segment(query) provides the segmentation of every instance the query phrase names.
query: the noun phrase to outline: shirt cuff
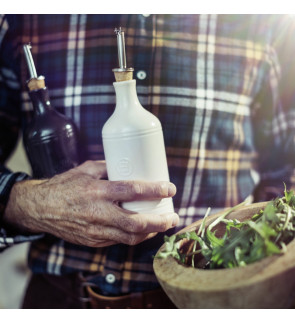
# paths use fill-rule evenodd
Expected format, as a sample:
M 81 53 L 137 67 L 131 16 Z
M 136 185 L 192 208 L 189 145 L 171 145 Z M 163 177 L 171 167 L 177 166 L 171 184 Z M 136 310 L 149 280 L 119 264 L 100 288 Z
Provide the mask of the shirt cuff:
M 1 225 L 0 230 L 0 252 L 4 251 L 7 248 L 16 244 L 28 242 L 31 242 L 42 238 L 43 236 L 44 238 L 44 234 L 40 234 L 30 235 L 31 234 L 25 235 L 19 235 L 15 234 L 7 233 L 8 231 L 4 228 Z
M 8 247 L 16 244 L 33 241 L 42 238 L 45 234 L 30 234 L 18 233 L 14 230 L 9 229 L 3 224 L 2 220 L 3 214 L 9 198 L 10 193 L 12 188 L 15 183 L 30 178 L 30 176 L 25 173 L 21 172 L 12 173 L 7 169 L 2 166 L 0 168 L 0 252 L 1 252 Z

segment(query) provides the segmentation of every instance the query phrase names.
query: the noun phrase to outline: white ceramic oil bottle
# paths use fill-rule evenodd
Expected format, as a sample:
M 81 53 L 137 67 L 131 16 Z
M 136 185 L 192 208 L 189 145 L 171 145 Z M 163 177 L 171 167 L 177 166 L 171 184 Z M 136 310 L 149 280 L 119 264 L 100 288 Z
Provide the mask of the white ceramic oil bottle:
M 120 29 L 114 31 L 117 33 L 118 45 L 118 55 L 120 68 L 114 69 L 117 82 L 113 83 L 116 95 L 116 104 L 115 111 L 106 122 L 102 130 L 102 137 L 109 181 L 125 180 L 164 181 L 169 181 L 168 169 L 163 134 L 161 124 L 158 118 L 143 108 L 138 99 L 136 88 L 136 81 L 132 79 L 132 68 L 126 68 L 126 63 L 124 39 L 124 32 Z M 129 210 L 140 213 L 153 213 L 160 214 L 174 212 L 172 198 L 165 198 L 160 200 L 146 201 L 135 201 L 122 203 L 122 207 Z

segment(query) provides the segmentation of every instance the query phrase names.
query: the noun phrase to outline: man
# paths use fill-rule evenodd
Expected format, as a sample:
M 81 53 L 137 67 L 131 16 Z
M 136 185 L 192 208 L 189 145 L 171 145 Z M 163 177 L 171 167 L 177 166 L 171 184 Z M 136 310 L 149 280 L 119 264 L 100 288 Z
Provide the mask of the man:
M 3 163 L 13 147 L 21 122 L 24 128 L 30 119 L 31 107 L 25 86 L 28 76 L 21 48 L 22 44 L 31 42 L 35 62 L 39 73 L 45 76 L 52 103 L 59 111 L 72 118 L 78 127 L 83 149 L 83 165 L 49 179 L 39 180 L 29 179 L 22 173 L 14 174 L 2 168 L 1 189 L 2 218 L 0 243 L 3 248 L 26 240 L 33 241 L 29 254 L 29 265 L 33 273 L 24 302 L 26 308 L 61 308 L 81 307 L 79 288 L 86 286 L 94 307 L 173 308 L 160 289 L 152 268 L 152 258 L 163 242 L 164 233 L 169 235 L 203 216 L 209 205 L 213 212 L 239 203 L 251 195 L 254 201 L 269 199 L 282 193 L 284 181 L 289 189 L 294 183 L 294 101 L 295 97 L 293 52 L 294 19 L 288 16 L 166 15 L 18 15 L 1 17 L 1 159 Z M 106 174 L 101 137 L 101 128 L 114 109 L 115 99 L 112 84 L 114 78 L 111 71 L 117 64 L 116 39 L 112 30 L 120 26 L 125 30 L 128 65 L 134 66 L 139 99 L 144 107 L 157 116 L 162 122 L 171 183 L 115 183 L 104 180 Z M 119 208 L 115 202 L 159 198 L 173 196 L 176 215 L 136 215 Z

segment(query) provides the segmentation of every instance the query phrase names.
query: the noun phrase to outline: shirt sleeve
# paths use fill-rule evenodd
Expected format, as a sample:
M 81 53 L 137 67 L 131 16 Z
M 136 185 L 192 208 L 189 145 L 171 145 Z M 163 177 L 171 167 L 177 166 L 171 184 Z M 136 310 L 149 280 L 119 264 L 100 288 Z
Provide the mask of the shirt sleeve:
M 4 224 L 2 220 L 4 211 L 8 201 L 11 189 L 16 182 L 30 178 L 27 174 L 20 172 L 13 173 L 3 165 L 13 150 L 17 141 L 20 128 L 21 119 L 20 106 L 20 84 L 17 78 L 19 65 L 18 59 L 15 53 L 12 39 L 12 35 L 9 31 L 9 21 L 5 15 L 0 15 L 0 252 L 9 246 L 18 243 L 35 240 L 43 236 L 43 234 L 37 235 L 33 235 L 17 232 Z
M 255 201 L 266 201 L 282 195 L 284 190 L 284 183 L 288 189 L 295 189 L 295 83 L 295 62 L 294 58 L 295 48 L 294 36 L 295 32 L 295 19 L 288 15 L 280 15 L 278 22 L 275 17 L 270 23 L 276 24 L 276 31 L 273 35 L 272 44 L 265 53 L 266 57 L 265 76 L 261 90 L 253 104 L 253 123 L 256 148 L 259 155 L 258 169 L 261 177 L 260 182 L 254 194 Z

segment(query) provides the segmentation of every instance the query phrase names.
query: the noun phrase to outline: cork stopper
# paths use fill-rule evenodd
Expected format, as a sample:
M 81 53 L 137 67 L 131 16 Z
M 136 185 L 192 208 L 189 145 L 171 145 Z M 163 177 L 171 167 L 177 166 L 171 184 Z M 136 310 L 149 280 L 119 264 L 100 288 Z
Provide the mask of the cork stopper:
M 40 89 L 45 88 L 45 78 L 42 76 L 37 77 L 39 78 L 31 78 L 27 83 L 27 85 L 29 89 L 29 91 L 32 91 Z

